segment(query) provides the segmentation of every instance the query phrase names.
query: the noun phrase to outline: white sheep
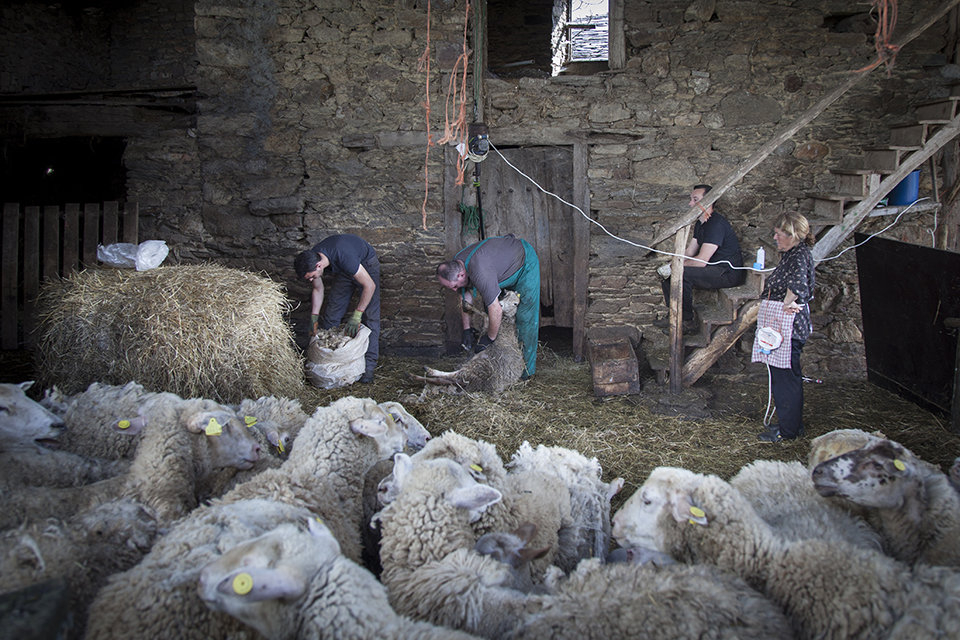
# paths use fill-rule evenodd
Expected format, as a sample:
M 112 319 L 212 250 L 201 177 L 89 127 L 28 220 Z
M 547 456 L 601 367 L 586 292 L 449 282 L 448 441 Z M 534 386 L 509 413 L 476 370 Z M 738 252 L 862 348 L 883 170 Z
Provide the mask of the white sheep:
M 411 415 L 401 403 L 394 401 L 386 401 L 379 404 L 381 408 L 389 413 L 394 421 L 402 428 L 406 436 L 408 449 L 418 451 L 424 447 L 431 436 L 425 427 L 412 415 Z
M 588 458 L 577 451 L 565 447 L 538 445 L 535 449 L 525 440 L 506 466 L 510 473 L 519 473 L 523 471 L 539 471 L 555 477 L 569 492 L 572 526 L 563 528 L 558 533 L 559 540 L 556 564 L 565 571 L 570 571 L 584 558 L 596 557 L 604 559 L 610 547 L 610 501 L 622 488 L 624 480 L 618 477 L 608 484 L 602 481 L 602 470 L 596 458 Z
M 282 457 L 288 455 L 294 439 L 309 417 L 303 410 L 299 400 L 272 396 L 264 396 L 257 399 L 244 399 L 237 408 L 238 413 L 247 425 L 253 429 L 255 435 L 264 449 Z
M 17 384 L 0 383 L 0 451 L 10 451 L 36 448 L 51 440 L 56 440 L 61 437 L 64 425 L 62 420 L 46 408 L 26 395 L 26 391 L 33 385 L 33 380 Z
M 370 573 L 343 556 L 336 540 L 327 528 L 316 520 L 309 519 L 306 526 L 287 522 L 260 537 L 237 545 L 202 569 L 198 589 L 199 597 L 215 610 L 226 612 L 249 625 L 271 640 L 318 640 L 322 638 L 372 638 L 465 639 L 473 636 L 447 628 L 442 628 L 397 615 L 389 605 L 386 590 Z
M 759 515 L 781 535 L 790 540 L 814 538 L 829 540 L 841 540 L 856 546 L 874 550 L 881 550 L 880 536 L 865 521 L 821 496 L 815 489 L 808 470 L 802 463 L 796 461 L 788 462 L 769 460 L 757 460 L 744 466 L 730 480 L 730 484 L 747 499 Z
M 157 520 L 137 502 L 127 499 L 118 499 L 97 506 L 64 520 L 53 518 L 23 524 L 0 535 L 0 592 L 12 591 L 55 579 L 63 580 L 69 587 L 71 615 L 73 619 L 72 632 L 78 637 L 82 636 L 86 609 L 95 594 L 111 574 L 128 569 L 137 563 L 149 549 L 158 533 Z
M 550 574 L 546 594 L 527 594 L 513 588 L 516 577 L 507 565 L 463 545 L 473 537 L 470 521 L 497 496 L 494 489 L 478 483 L 459 465 L 443 458 L 412 463 L 398 456 L 396 472 L 400 489 L 396 500 L 384 509 L 384 581 L 397 612 L 437 624 L 453 626 L 490 638 L 625 638 L 629 637 L 674 638 L 701 637 L 751 638 L 789 637 L 790 631 L 784 616 L 769 602 L 738 579 L 711 569 L 679 567 L 661 571 L 636 565 L 601 566 L 599 559 L 585 560 L 568 580 L 558 568 Z
M 157 397 L 158 393 L 148 391 L 141 385 L 132 381 L 122 385 L 110 385 L 93 382 L 83 391 L 66 397 L 58 396 L 55 402 L 63 408 L 63 418 L 67 430 L 61 441 L 65 449 L 86 456 L 108 459 L 132 458 L 142 436 L 144 424 L 151 421 L 147 413 L 148 402 Z
M 740 576 L 780 606 L 801 638 L 953 637 L 960 633 L 960 609 L 955 605 L 960 595 L 960 573 L 939 567 L 919 566 L 912 568 L 882 554 L 843 543 L 820 540 L 789 541 L 778 535 L 755 511 L 738 491 L 716 476 L 706 476 L 677 468 L 661 467 L 654 470 L 643 485 L 631 496 L 613 518 L 613 535 L 624 546 L 640 545 L 664 552 L 684 562 L 711 564 Z
M 268 469 L 181 519 L 154 547 L 139 565 L 110 579 L 91 606 L 87 638 L 175 637 L 202 640 L 213 637 L 252 637 L 252 632 L 225 614 L 210 611 L 196 596 L 195 586 L 200 569 L 240 542 L 262 535 L 283 522 L 299 522 L 318 516 L 325 521 L 350 559 L 360 560 L 360 524 L 362 480 L 368 466 L 399 451 L 404 445 L 403 432 L 373 400 L 344 397 L 325 407 L 319 407 L 303 426 L 288 457 L 278 469 Z M 131 597 L 143 605 L 134 611 L 123 603 Z
M 880 440 L 825 461 L 813 468 L 812 477 L 815 488 L 823 496 L 841 498 L 865 509 L 868 520 L 881 534 L 885 551 L 893 557 L 908 563 L 920 562 L 937 565 L 960 567 L 960 496 L 950 483 L 946 475 L 936 467 L 919 460 L 898 443 L 888 440 Z

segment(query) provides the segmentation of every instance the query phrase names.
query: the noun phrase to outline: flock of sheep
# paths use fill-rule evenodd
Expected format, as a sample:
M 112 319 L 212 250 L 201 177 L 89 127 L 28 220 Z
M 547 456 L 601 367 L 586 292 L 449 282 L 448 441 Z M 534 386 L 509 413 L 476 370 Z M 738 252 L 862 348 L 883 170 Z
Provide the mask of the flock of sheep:
M 29 398 L 24 385 L 0 384 L 0 489 L 5 504 L 0 542 L 0 591 L 6 595 L 42 584 L 66 584 L 71 614 L 61 630 L 65 637 L 110 638 L 577 638 L 960 638 L 960 491 L 954 482 L 960 466 L 947 475 L 890 439 L 856 430 L 837 430 L 812 441 L 808 464 L 756 460 L 728 481 L 679 468 L 658 467 L 611 518 L 611 499 L 624 485 L 620 477 L 605 483 L 598 461 L 566 448 L 523 445 L 505 461 L 491 444 L 448 431 L 433 438 L 400 404 L 349 396 L 306 414 L 297 401 L 267 396 L 235 406 L 147 391 L 134 382 L 123 386 L 96 385 L 66 398 L 52 389 L 39 403 Z

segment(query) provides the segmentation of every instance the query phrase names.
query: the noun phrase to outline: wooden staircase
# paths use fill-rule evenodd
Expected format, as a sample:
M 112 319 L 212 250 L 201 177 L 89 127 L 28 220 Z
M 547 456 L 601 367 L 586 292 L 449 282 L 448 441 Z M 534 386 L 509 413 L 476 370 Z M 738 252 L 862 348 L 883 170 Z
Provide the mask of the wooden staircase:
M 818 240 L 813 249 L 814 258 L 818 261 L 830 255 L 867 216 L 896 215 L 908 207 L 902 206 L 878 206 L 883 198 L 910 173 L 929 160 L 934 188 L 932 201 L 915 204 L 910 211 L 936 210 L 940 208 L 934 159 L 936 152 L 960 133 L 960 87 L 955 86 L 948 98 L 920 104 L 915 109 L 916 122 L 891 127 L 888 146 L 863 149 L 863 154 L 849 168 L 830 170 L 834 177 L 833 192 L 807 194 L 813 201 L 813 210 L 808 219 Z M 673 359 L 682 357 L 682 381 L 682 387 L 691 387 L 756 321 L 764 277 L 762 273 L 749 271 L 744 285 L 728 289 L 694 291 L 694 301 L 699 317 L 699 331 L 673 342 L 652 335 L 647 351 L 650 364 L 661 383 L 666 380 Z

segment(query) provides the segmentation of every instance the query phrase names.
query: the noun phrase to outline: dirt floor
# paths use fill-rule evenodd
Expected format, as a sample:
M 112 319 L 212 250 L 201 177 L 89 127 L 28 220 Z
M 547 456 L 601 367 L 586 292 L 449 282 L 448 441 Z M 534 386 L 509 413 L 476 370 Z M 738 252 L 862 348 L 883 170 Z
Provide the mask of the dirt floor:
M 864 380 L 825 380 L 805 384 L 805 436 L 792 443 L 763 444 L 754 437 L 761 430 L 768 399 L 766 368 L 759 364 L 742 367 L 720 367 L 680 394 L 672 394 L 651 376 L 643 377 L 641 394 L 627 396 L 595 397 L 589 363 L 576 361 L 569 352 L 541 348 L 536 375 L 495 397 L 478 394 L 453 395 L 424 392 L 424 385 L 409 376 L 422 372 L 423 365 L 453 369 L 465 358 L 381 357 L 373 385 L 356 384 L 330 391 L 306 385 L 300 400 L 307 412 L 345 395 L 369 396 L 379 401 L 398 400 L 436 436 L 449 429 L 494 443 L 506 461 L 522 442 L 572 447 L 600 461 L 606 481 L 618 476 L 625 478 L 627 487 L 614 502 L 614 508 L 638 487 L 655 466 L 678 466 L 727 478 L 754 459 L 806 460 L 810 439 L 838 428 L 878 430 L 945 470 L 960 453 L 960 435 L 950 433 L 948 418 L 934 414 Z M 2 352 L 0 363 L 2 382 L 18 382 L 31 379 L 32 367 L 26 353 Z

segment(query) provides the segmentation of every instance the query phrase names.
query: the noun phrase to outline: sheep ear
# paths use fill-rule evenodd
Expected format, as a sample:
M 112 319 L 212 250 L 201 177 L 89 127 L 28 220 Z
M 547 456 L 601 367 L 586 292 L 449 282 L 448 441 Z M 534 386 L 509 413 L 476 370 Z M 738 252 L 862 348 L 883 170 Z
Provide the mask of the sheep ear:
M 380 436 L 386 433 L 387 429 L 387 425 L 382 421 L 368 418 L 362 418 L 350 421 L 350 427 L 353 432 L 362 435 L 373 438 Z
M 625 481 L 622 477 L 618 477 L 606 485 L 607 490 L 606 495 L 606 500 L 609 501 L 622 490 L 625 483 Z
M 458 508 L 473 511 L 478 511 L 498 502 L 502 499 L 502 494 L 497 490 L 484 484 L 477 484 L 464 487 L 460 487 L 450 491 L 447 495 L 447 499 L 450 504 Z
M 529 522 L 524 522 L 512 533 L 526 544 L 527 544 L 535 537 L 537 530 L 536 524 Z
M 307 586 L 305 578 L 301 575 L 288 572 L 281 569 L 275 569 L 249 567 L 231 573 L 221 581 L 217 588 L 218 592 L 240 598 L 246 602 L 256 602 L 275 599 L 295 599 L 303 594 Z
M 31 388 L 35 381 L 25 381 L 18 384 L 21 390 L 25 392 Z
M 205 433 L 208 435 L 219 435 L 219 433 L 214 433 L 217 426 L 221 427 L 227 424 L 233 415 L 220 411 L 198 411 L 189 416 L 185 423 L 186 429 L 192 433 L 198 434 Z
M 521 563 L 528 562 L 545 556 L 550 551 L 551 547 L 548 545 L 540 549 L 529 549 L 525 547 L 519 551 L 519 559 Z
M 674 519 L 678 522 L 687 522 L 704 526 L 708 524 L 705 512 L 700 508 L 694 505 L 691 497 L 689 493 L 682 491 L 675 491 L 671 497 L 670 502 Z
M 393 479 L 394 485 L 398 488 L 403 486 L 412 468 L 412 461 L 409 455 L 402 453 L 398 453 L 394 456 Z

